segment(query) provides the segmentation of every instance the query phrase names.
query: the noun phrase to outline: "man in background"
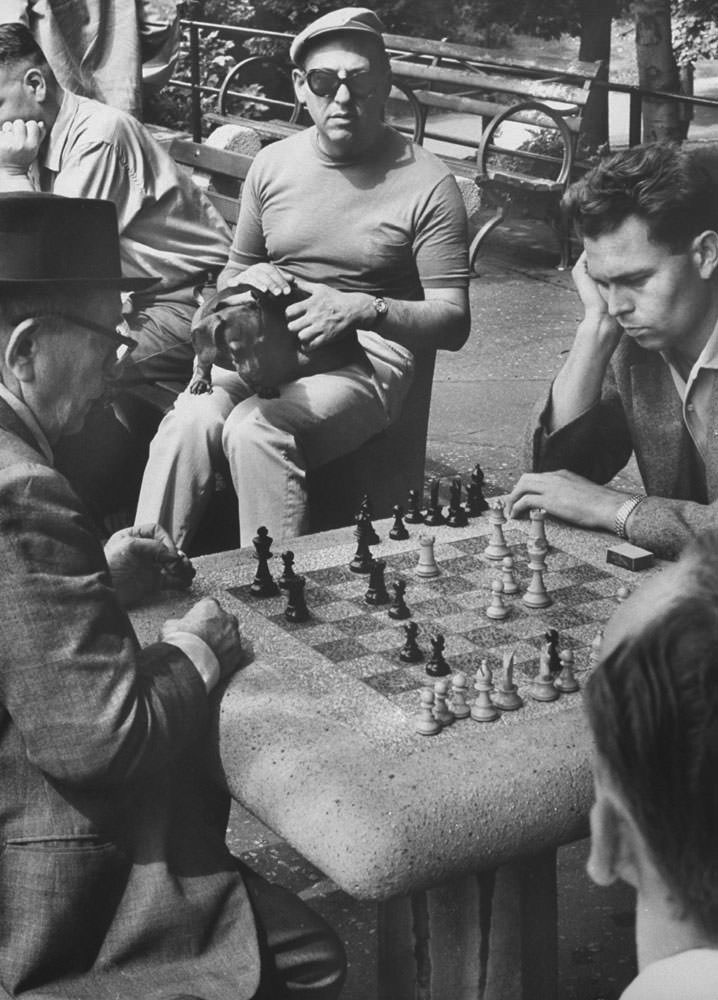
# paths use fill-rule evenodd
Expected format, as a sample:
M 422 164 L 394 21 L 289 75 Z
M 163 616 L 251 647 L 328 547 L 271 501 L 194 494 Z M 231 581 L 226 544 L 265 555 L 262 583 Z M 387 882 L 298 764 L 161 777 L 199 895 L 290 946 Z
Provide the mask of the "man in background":
M 125 386 L 132 380 L 169 381 L 179 390 L 190 380 L 193 357 L 189 328 L 201 288 L 213 283 L 226 262 L 231 235 L 225 223 L 206 198 L 141 124 L 125 112 L 74 94 L 60 86 L 28 29 L 21 24 L 0 25 L 0 192 L 40 190 L 69 197 L 110 199 L 115 205 L 118 217 L 122 266 L 127 276 L 153 280 L 152 286 L 124 295 L 123 312 L 138 346 L 126 371 Z M 126 393 L 122 400 L 122 423 L 99 414 L 77 441 L 65 444 L 58 462 L 69 472 L 85 500 L 103 514 L 134 503 L 149 443 L 159 418 Z
M 247 544 L 261 524 L 279 541 L 309 531 L 306 472 L 353 451 L 397 419 L 412 380 L 415 357 L 438 348 L 458 351 L 469 334 L 467 226 L 464 205 L 453 175 L 443 162 L 384 123 L 382 114 L 392 83 L 379 18 L 367 8 L 349 7 L 319 17 L 298 34 L 291 46 L 296 94 L 315 125 L 259 151 L 245 181 L 230 260 L 217 285 L 228 294 L 239 285 L 274 299 L 286 318 L 287 334 L 306 363 L 301 375 L 280 385 L 277 397 L 264 398 L 236 372 L 214 367 L 211 395 L 182 394 L 164 419 L 152 444 L 138 504 L 137 520 L 157 520 L 184 546 L 189 543 L 211 499 L 214 476 L 227 462 L 238 499 L 241 544 Z M 262 386 L 261 368 L 254 382 Z
M 143 90 L 161 87 L 170 80 L 179 50 L 180 30 L 177 0 L 83 0 L 82 7 L 66 0 L 4 0 L 0 6 L 0 23 L 22 23 L 30 29 L 61 86 L 76 94 L 107 103 L 142 119 Z

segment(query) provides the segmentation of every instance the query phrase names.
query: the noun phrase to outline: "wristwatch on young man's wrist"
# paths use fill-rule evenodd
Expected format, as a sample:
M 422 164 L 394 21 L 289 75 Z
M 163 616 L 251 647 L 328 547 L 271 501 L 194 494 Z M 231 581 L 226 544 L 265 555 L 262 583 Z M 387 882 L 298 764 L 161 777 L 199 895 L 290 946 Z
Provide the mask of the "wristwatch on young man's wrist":
M 622 539 L 627 539 L 626 525 L 630 516 L 635 510 L 647 497 L 641 494 L 634 494 L 626 499 L 620 506 L 616 513 L 614 528 L 615 534 Z
M 380 324 L 388 313 L 388 304 L 384 298 L 380 297 L 375 297 L 372 304 L 376 315 L 376 325 Z

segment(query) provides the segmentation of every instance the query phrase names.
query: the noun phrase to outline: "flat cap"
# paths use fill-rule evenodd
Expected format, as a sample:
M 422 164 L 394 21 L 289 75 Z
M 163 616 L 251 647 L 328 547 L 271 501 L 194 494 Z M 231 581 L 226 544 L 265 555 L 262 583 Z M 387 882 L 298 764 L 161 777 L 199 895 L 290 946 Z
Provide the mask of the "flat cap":
M 309 43 L 322 36 L 332 34 L 357 33 L 370 34 L 383 45 L 383 38 L 384 26 L 374 11 L 361 7 L 346 7 L 328 13 L 307 25 L 295 38 L 290 47 L 290 59 L 298 66 Z

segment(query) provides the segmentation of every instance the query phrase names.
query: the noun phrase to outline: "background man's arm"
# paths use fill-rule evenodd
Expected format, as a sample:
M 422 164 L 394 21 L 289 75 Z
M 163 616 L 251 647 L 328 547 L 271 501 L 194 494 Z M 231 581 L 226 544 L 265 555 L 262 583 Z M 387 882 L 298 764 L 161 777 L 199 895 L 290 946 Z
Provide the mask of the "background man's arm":
M 25 121 L 18 119 L 12 122 L 3 122 L 0 132 L 0 192 L 21 191 L 32 191 L 34 186 L 29 173 L 31 167 L 38 157 L 41 144 L 46 134 L 44 123 L 35 121 Z

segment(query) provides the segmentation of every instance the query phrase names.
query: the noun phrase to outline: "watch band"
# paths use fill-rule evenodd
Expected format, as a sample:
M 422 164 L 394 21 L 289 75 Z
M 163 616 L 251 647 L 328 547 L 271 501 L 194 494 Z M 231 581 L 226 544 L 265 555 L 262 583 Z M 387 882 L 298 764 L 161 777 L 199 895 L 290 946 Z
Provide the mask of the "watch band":
M 635 509 L 646 499 L 645 495 L 636 494 L 629 497 L 626 501 L 621 504 L 616 513 L 615 522 L 615 534 L 623 539 L 627 539 L 626 526 L 628 519 Z

